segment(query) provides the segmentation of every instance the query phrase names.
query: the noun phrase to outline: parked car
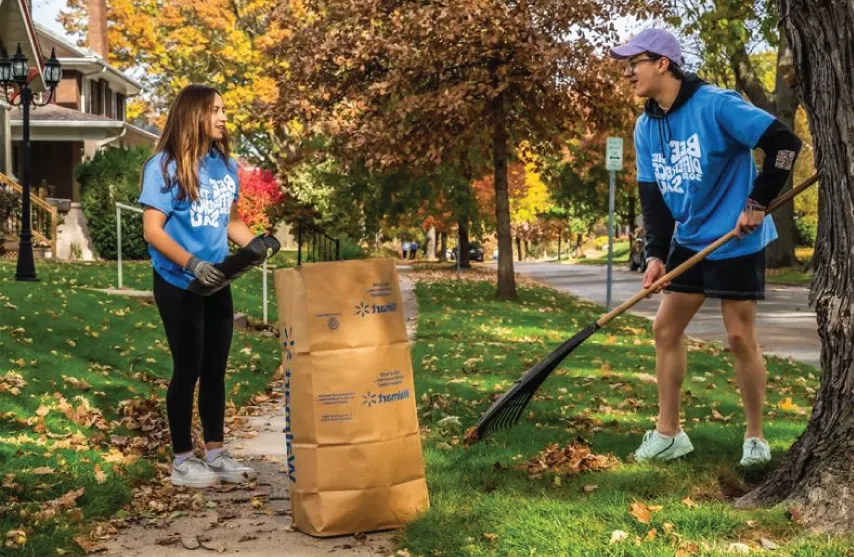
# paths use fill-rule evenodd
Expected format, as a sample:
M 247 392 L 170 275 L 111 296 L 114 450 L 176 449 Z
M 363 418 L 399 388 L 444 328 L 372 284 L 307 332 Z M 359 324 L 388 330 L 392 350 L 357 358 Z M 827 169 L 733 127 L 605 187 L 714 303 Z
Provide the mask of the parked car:
M 477 242 L 469 242 L 469 261 L 484 262 L 484 251 L 482 246 Z M 457 248 L 447 250 L 447 255 L 450 260 L 456 260 Z

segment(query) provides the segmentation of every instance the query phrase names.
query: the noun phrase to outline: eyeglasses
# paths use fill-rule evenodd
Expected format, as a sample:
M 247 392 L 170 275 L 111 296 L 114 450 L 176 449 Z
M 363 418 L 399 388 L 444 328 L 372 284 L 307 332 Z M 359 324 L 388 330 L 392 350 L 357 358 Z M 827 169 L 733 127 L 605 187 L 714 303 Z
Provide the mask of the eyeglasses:
M 636 66 L 643 62 L 657 62 L 657 59 L 647 58 L 642 58 L 644 59 L 639 59 L 628 62 L 626 70 L 629 75 L 634 75 L 636 70 Z

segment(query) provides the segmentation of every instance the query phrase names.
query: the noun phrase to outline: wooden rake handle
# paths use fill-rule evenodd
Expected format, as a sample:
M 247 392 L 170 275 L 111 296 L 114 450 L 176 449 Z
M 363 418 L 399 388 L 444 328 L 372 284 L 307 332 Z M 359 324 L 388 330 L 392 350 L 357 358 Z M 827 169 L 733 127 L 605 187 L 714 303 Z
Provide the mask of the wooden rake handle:
M 597 324 L 600 328 L 605 326 L 611 321 L 653 293 L 664 284 L 668 283 L 688 270 L 704 259 L 710 254 L 737 236 L 734 229 L 657 280 L 649 287 L 640 291 L 617 307 L 597 320 Z M 778 208 L 791 200 L 803 191 L 818 181 L 820 177 L 816 174 L 784 194 L 777 197 L 765 210 L 766 215 L 771 213 Z

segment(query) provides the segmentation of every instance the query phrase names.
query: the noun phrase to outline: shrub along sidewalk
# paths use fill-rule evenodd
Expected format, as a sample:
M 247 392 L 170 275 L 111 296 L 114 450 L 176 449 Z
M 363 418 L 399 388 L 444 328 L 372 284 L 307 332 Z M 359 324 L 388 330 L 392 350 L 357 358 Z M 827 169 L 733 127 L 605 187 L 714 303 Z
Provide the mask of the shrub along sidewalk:
M 599 316 L 602 309 L 539 286 L 521 286 L 519 304 L 495 301 L 492 281 L 453 280 L 453 274 L 430 272 L 420 266 L 418 335 L 413 354 L 432 508 L 402 532 L 402 544 L 411 555 L 687 555 L 744 549 L 778 546 L 791 555 L 843 555 L 854 551 L 847 541 L 808 537 L 784 509 L 736 511 L 730 502 L 766 476 L 767 470 L 739 471 L 744 421 L 730 357 L 717 345 L 692 342 L 683 402 L 684 424 L 697 450 L 686 458 L 671 464 L 639 464 L 630 459 L 644 431 L 653 427 L 657 409 L 657 388 L 654 376 L 654 348 L 648 320 L 624 315 L 577 349 L 545 383 L 517 426 L 464 449 L 463 432 L 528 368 L 564 340 Z M 777 462 L 805 426 L 817 382 L 817 369 L 768 357 L 769 383 L 765 430 Z M 603 457 L 582 459 L 587 449 Z M 574 452 L 557 450 L 575 442 Z M 578 473 L 580 469 L 599 468 L 603 471 Z
M 171 371 L 171 359 L 155 305 L 87 289 L 114 286 L 115 264 L 69 264 L 38 262 L 39 284 L 14 282 L 14 262 L 0 262 L 0 489 L 0 554 L 47 556 L 82 553 L 83 547 L 96 545 L 91 538 L 79 538 L 92 522 L 124 515 L 123 507 L 131 503 L 131 486 L 162 471 L 170 456 L 163 398 Z M 238 408 L 254 401 L 255 394 L 264 391 L 280 365 L 280 353 L 276 339 L 236 330 L 227 375 L 228 427 L 236 427 Z M 235 305 L 260 320 L 260 273 L 245 276 L 235 288 Z M 151 271 L 148 262 L 125 265 L 125 281 L 129 287 L 150 289 Z M 188 509 L 197 502 L 189 494 L 181 496 Z M 110 526 L 102 526 L 100 533 L 107 534 Z M 271 293 L 271 320 L 275 316 Z M 151 511 L 160 510 L 155 500 Z

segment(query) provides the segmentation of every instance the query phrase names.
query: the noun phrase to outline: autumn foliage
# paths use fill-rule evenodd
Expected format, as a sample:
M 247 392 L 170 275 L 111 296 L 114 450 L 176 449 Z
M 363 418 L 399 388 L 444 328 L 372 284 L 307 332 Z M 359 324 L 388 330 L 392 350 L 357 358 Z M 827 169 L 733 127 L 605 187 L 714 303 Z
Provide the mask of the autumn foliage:
M 261 233 L 276 223 L 271 219 L 270 210 L 279 206 L 284 201 L 284 194 L 279 183 L 271 172 L 266 170 L 241 167 L 239 171 L 240 193 L 237 207 L 239 215 L 255 233 Z

